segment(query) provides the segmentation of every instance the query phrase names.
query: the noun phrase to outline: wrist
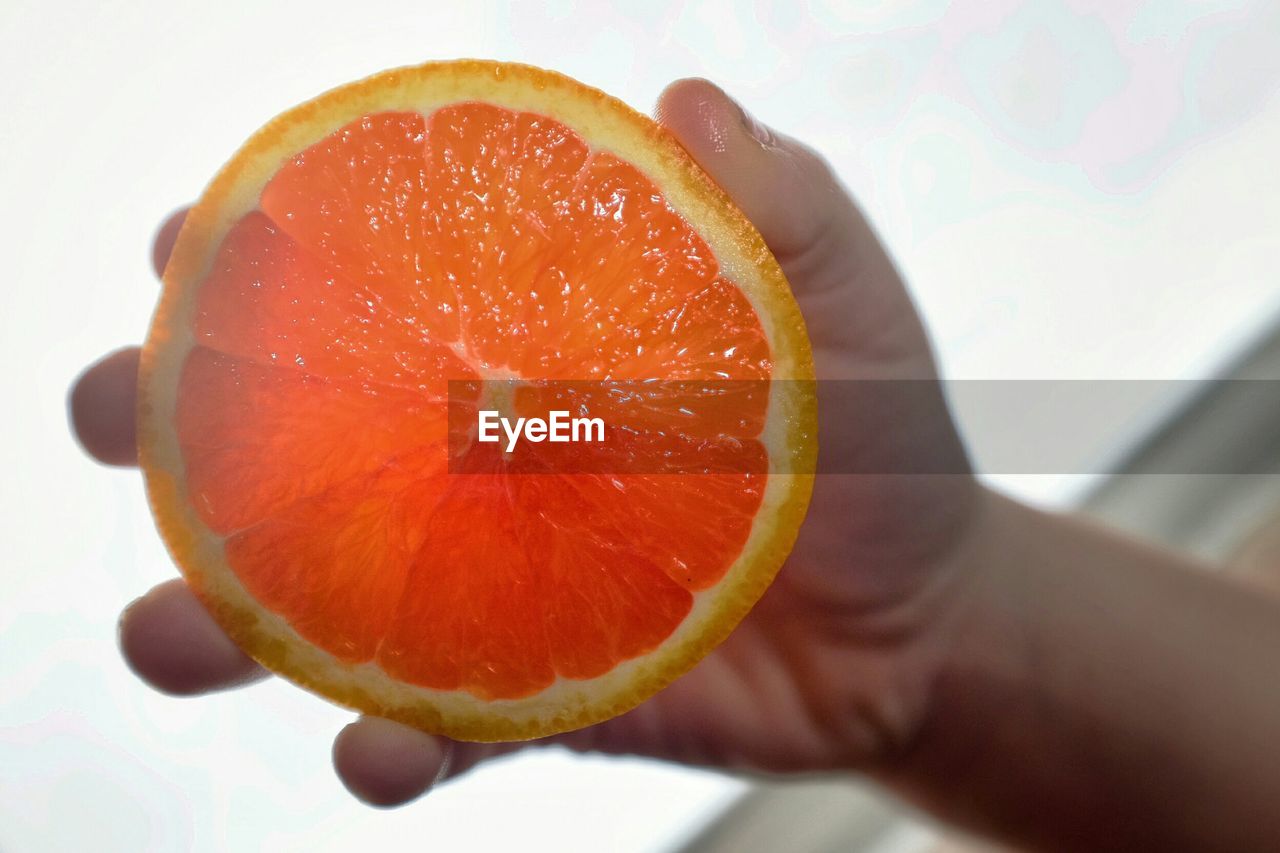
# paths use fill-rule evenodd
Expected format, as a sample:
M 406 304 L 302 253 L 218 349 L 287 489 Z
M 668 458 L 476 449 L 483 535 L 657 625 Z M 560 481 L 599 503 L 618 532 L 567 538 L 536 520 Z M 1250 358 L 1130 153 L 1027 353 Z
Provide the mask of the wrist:
M 876 778 L 930 812 L 973 828 L 984 829 L 985 818 L 975 819 L 969 809 L 982 807 L 968 802 L 978 778 L 988 771 L 987 755 L 1021 747 L 997 741 L 1008 738 L 1015 742 L 1021 727 L 1011 724 L 1012 717 L 1025 713 L 1027 697 L 1037 694 L 1034 639 L 1028 625 L 1039 608 L 1026 543 L 1035 541 L 1039 527 L 1052 517 L 978 484 L 968 525 L 938 572 L 950 587 L 948 607 L 932 627 L 930 644 L 935 652 L 923 693 L 920 714 L 911 735 L 894 754 L 871 771 Z
M 881 583 L 881 588 L 859 601 L 854 613 L 838 608 L 841 644 L 851 650 L 844 659 L 845 670 L 864 673 L 851 687 L 857 711 L 851 715 L 846 701 L 831 709 L 835 724 L 846 737 L 838 738 L 849 769 L 870 773 L 893 772 L 913 754 L 925 728 L 947 710 L 956 676 L 982 648 L 990 645 L 983 613 L 995 604 L 989 598 L 1001 585 L 990 577 L 995 568 L 988 556 L 999 550 L 1008 500 L 982 486 L 975 478 L 930 478 L 928 493 L 933 497 L 929 537 L 922 537 L 913 556 L 899 555 L 889 581 L 881 581 L 879 573 L 867 573 L 867 583 Z M 923 492 L 927 485 L 916 480 L 911 488 Z M 869 671 L 883 675 L 868 682 L 865 673 Z M 824 692 L 832 689 L 829 682 L 822 685 Z
M 1267 650 L 1280 646 L 1276 602 L 1215 578 L 1194 560 L 1138 541 L 1080 518 L 1046 513 L 989 492 L 955 570 L 964 580 L 949 630 L 949 646 L 930 683 L 921 723 L 908 746 L 877 774 L 883 782 L 939 817 L 1002 840 L 1034 848 L 1134 849 L 1138 847 L 1248 849 L 1257 844 L 1222 844 L 1222 839 L 1262 829 L 1280 836 L 1271 793 L 1280 787 L 1280 775 L 1256 746 L 1275 739 L 1274 701 L 1261 698 L 1280 695 L 1280 681 L 1268 678 Z M 1228 716 L 1232 725 L 1213 724 Z M 1188 786 L 1201 786 L 1188 798 Z

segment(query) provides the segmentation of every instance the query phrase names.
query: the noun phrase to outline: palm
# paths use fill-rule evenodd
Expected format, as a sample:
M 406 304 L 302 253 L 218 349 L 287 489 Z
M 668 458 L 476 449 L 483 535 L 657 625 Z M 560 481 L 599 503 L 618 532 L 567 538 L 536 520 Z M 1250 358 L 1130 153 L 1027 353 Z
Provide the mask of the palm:
M 913 430 L 903 431 L 900 424 L 878 423 L 874 413 L 851 426 L 873 433 L 896 427 L 897 442 L 876 445 L 877 458 L 857 459 L 858 469 L 877 473 L 850 474 L 851 460 L 823 459 L 811 508 L 792 555 L 767 593 L 725 643 L 688 674 L 637 709 L 611 722 L 560 739 L 577 748 L 640 753 L 689 763 L 775 772 L 843 767 L 892 748 L 907 736 L 914 707 L 919 704 L 940 643 L 922 632 L 924 588 L 948 583 L 939 566 L 963 525 L 964 492 L 973 485 L 955 434 L 928 381 L 878 385 L 877 399 L 898 394 L 906 399 L 890 408 L 900 413 L 902 404 L 921 408 Z M 900 299 L 886 298 L 883 310 L 900 315 L 884 319 L 899 339 L 880 338 L 873 347 L 861 345 L 847 327 L 813 330 L 819 379 L 931 379 L 935 370 L 904 290 Z M 807 317 L 822 316 L 827 307 L 812 303 L 855 298 L 857 280 L 852 278 L 817 297 L 798 290 L 798 298 Z M 894 475 L 920 456 L 937 454 L 940 443 L 954 456 L 935 465 L 940 474 L 912 476 Z M 823 422 L 821 440 L 864 446 L 847 423 Z M 818 398 L 822 409 L 824 393 L 849 397 L 861 386 L 822 381 Z M 794 282 L 801 255 L 779 254 Z

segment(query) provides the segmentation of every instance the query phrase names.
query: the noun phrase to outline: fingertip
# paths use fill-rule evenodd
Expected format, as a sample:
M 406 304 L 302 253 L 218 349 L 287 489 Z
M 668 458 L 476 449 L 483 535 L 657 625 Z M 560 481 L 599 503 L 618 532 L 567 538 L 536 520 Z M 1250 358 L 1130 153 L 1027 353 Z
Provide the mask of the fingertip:
M 702 78 L 683 78 L 667 86 L 659 97 L 655 110 L 656 120 L 672 131 L 682 143 L 705 168 L 712 168 L 707 161 L 715 161 L 739 153 L 736 149 L 752 140 L 758 145 L 760 141 L 752 135 L 751 129 L 763 127 L 749 117 L 745 109 L 714 83 Z
M 453 743 L 390 720 L 365 716 L 346 726 L 335 739 L 333 747 L 333 763 L 340 780 L 353 795 L 370 806 L 386 808 L 402 805 L 420 797 L 446 772 Z
M 175 579 L 159 585 L 131 604 L 122 613 L 119 624 L 119 643 L 126 662 L 136 674 L 157 690 L 173 695 L 193 695 L 240 686 L 266 677 L 266 671 L 243 652 L 222 630 L 183 580 Z
M 68 413 L 74 433 L 84 450 L 100 462 L 115 466 L 133 465 L 137 462 L 135 411 L 140 350 L 136 347 L 130 347 L 107 355 L 86 369 L 74 382 L 68 397 Z
M 663 91 L 654 110 L 657 120 L 672 132 L 690 154 L 728 194 L 759 230 L 780 260 L 803 251 L 817 238 L 823 224 L 848 201 L 823 159 L 805 145 L 769 129 L 714 83 L 698 77 L 676 80 Z
M 688 77 L 677 79 L 668 84 L 659 95 L 655 110 L 655 117 L 665 125 L 665 118 L 675 117 L 685 108 L 704 101 L 727 100 L 728 96 L 717 84 L 703 77 Z
M 168 216 L 157 231 L 152 243 L 152 264 L 157 276 L 163 277 L 163 273 L 179 233 L 190 208 L 184 207 L 175 211 Z

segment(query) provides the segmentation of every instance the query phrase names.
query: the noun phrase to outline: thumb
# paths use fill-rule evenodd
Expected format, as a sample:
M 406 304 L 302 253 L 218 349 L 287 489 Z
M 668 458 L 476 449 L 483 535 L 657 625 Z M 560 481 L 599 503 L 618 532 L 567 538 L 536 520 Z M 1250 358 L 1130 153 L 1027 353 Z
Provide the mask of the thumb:
M 970 516 L 972 484 L 968 459 L 949 414 L 926 334 L 899 274 L 877 236 L 823 158 L 802 143 L 762 126 L 720 89 L 705 80 L 690 79 L 673 82 L 660 97 L 655 114 L 756 225 L 785 272 L 807 324 L 818 380 L 856 380 L 819 382 L 819 472 L 875 476 L 818 476 L 808 515 L 782 582 L 818 587 L 826 598 L 877 604 L 900 600 L 925 584 L 944 553 L 957 541 Z M 956 476 L 899 476 L 932 471 Z
M 904 372 L 933 374 L 928 345 L 915 308 L 892 262 L 875 233 L 825 160 L 809 147 L 761 124 L 714 84 L 700 78 L 673 82 L 661 95 L 655 110 L 657 120 L 672 131 L 697 162 L 716 180 L 756 226 L 786 273 L 808 325 L 820 379 Z

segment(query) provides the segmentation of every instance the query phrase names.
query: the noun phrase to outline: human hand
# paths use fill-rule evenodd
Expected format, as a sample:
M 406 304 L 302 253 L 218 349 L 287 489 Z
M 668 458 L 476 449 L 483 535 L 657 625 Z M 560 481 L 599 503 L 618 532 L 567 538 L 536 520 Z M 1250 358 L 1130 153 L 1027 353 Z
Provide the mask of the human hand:
M 925 714 L 931 681 L 958 630 L 968 570 L 961 555 L 983 500 L 940 397 L 918 391 L 918 383 L 884 383 L 889 396 L 871 410 L 852 412 L 820 395 L 821 470 L 866 470 L 867 474 L 825 473 L 817 478 L 809 514 L 790 558 L 767 594 L 727 641 L 685 676 L 639 707 L 608 722 L 534 743 L 556 742 L 574 749 L 636 754 L 717 767 L 771 772 L 862 767 L 888 760 L 908 743 Z M 809 328 L 819 379 L 929 380 L 936 375 L 927 340 L 901 281 L 875 236 L 821 158 L 802 145 L 759 126 L 711 83 L 687 79 L 669 86 L 658 103 L 657 116 L 735 200 L 761 232 L 788 276 Z M 154 686 L 170 693 L 196 694 L 248 683 L 268 675 L 223 634 L 183 582 L 159 585 L 124 611 L 121 624 L 122 651 L 135 671 Z M 400 804 L 486 758 L 528 745 L 456 743 L 380 719 L 362 718 L 341 731 L 334 745 L 334 765 L 347 787 L 368 803 Z M 115 352 L 86 371 L 71 393 L 72 418 L 81 442 L 92 455 L 109 464 L 135 463 L 134 410 L 138 349 Z M 182 221 L 178 214 L 161 227 L 154 248 L 157 271 L 162 269 Z M 923 456 L 948 474 L 904 474 Z M 857 466 L 829 463 L 833 454 L 856 454 Z

